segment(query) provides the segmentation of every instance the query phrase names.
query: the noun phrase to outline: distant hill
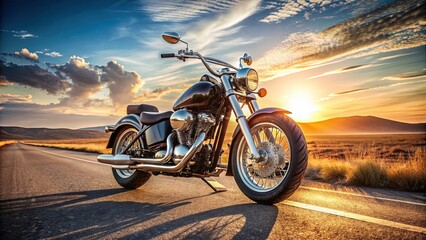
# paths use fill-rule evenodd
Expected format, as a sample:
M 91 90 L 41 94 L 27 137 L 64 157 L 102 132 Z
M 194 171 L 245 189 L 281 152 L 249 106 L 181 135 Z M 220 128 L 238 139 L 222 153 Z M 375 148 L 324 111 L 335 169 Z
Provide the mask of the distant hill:
M 426 133 L 426 123 L 413 124 L 400 122 L 376 117 L 372 116 L 354 116 L 350 117 L 346 117 L 334 118 L 322 121 L 317 122 L 305 123 L 299 123 L 305 134 L 357 134 L 380 133 Z
M 95 127 L 91 127 L 81 128 L 78 130 L 84 130 L 95 131 L 104 132 L 105 130 L 105 126 L 97 126 Z
M 304 123 L 298 123 L 305 134 L 319 135 L 330 134 L 358 134 L 381 133 L 426 133 L 426 123 L 411 124 L 370 116 L 354 116 L 350 117 L 334 118 L 318 122 Z M 13 127 L 0 127 L 0 140 L 15 140 L 60 139 L 96 138 L 105 138 L 109 136 L 109 134 L 104 133 L 104 126 L 97 127 L 92 127 L 75 130 L 67 129 L 31 128 Z M 236 122 L 231 122 L 228 131 L 232 131 L 236 126 Z
M 77 139 L 100 138 L 105 138 L 109 135 L 103 132 L 90 130 L 75 130 L 60 128 L 62 129 L 37 128 L 8 127 L 0 127 L 0 140 L 49 140 L 72 139 Z

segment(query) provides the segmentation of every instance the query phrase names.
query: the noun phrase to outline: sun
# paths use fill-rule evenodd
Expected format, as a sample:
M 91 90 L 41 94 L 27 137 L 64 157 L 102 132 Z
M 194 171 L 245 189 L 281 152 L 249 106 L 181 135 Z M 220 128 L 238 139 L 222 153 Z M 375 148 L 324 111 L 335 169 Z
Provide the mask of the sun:
M 292 112 L 291 116 L 295 121 L 304 122 L 308 122 L 315 121 L 314 117 L 316 112 L 319 110 L 319 107 L 315 105 L 315 102 L 306 94 L 297 94 L 297 95 L 290 96 L 292 97 L 288 100 L 288 110 Z

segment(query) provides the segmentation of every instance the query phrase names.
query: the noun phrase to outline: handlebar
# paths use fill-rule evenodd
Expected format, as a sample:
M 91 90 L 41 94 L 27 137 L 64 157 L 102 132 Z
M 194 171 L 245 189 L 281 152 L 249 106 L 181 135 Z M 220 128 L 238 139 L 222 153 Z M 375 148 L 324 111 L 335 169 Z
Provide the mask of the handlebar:
M 161 53 L 161 58 L 171 58 L 175 57 L 175 54 L 173 53 L 163 53 L 162 55 Z
M 191 54 L 180 54 L 176 55 L 173 53 L 167 53 L 161 54 L 161 58 L 171 58 L 175 57 L 181 60 L 188 59 L 186 58 L 200 59 L 209 72 L 214 75 L 218 77 L 222 76 L 221 75 L 213 70 L 208 64 L 209 63 L 215 64 L 218 65 L 237 70 L 238 71 L 239 69 L 230 64 L 225 62 L 218 59 L 208 57 L 204 57 L 200 54 L 197 52 L 192 52 L 191 50 Z

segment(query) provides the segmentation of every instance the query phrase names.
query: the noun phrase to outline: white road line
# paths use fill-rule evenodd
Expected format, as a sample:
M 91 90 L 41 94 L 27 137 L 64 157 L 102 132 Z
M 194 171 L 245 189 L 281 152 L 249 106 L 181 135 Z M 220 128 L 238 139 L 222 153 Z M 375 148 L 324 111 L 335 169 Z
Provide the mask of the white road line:
M 426 234 L 426 228 L 395 222 L 377 218 L 367 216 L 344 211 L 327 208 L 293 201 L 286 200 L 280 204 L 288 205 L 299 208 L 316 211 L 335 215 L 356 220 L 372 223 L 384 226 L 406 230 L 419 233 Z
M 106 166 L 111 166 L 111 165 L 98 162 L 88 160 L 74 157 L 69 156 L 65 155 L 58 154 L 54 153 L 48 151 L 40 150 L 42 152 L 57 156 L 68 158 L 76 160 L 90 163 L 95 164 Z
M 310 187 L 300 186 L 299 188 L 316 191 L 327 192 L 341 194 L 347 195 L 360 197 L 369 198 L 380 200 L 395 202 L 409 204 L 422 206 L 426 206 L 426 204 L 424 203 L 409 201 L 402 200 L 396 199 L 387 198 L 383 197 L 379 197 L 362 194 L 353 193 L 340 191 L 325 189 L 316 188 Z

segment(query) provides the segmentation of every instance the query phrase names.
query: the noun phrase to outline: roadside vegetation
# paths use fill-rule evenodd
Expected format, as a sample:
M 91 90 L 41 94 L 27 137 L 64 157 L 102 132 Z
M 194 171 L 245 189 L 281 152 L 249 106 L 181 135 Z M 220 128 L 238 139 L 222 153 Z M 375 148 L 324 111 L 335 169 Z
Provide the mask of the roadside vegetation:
M 0 142 L 0 147 L 10 144 L 17 142 L 18 141 L 12 140 L 3 140 L 1 141 Z
M 393 134 L 387 135 L 319 136 L 306 136 L 308 145 L 309 155 L 309 159 L 308 168 L 306 172 L 306 178 L 308 179 L 336 184 L 361 186 L 394 188 L 395 189 L 413 191 L 426 191 L 426 139 L 425 135 L 417 134 Z M 24 141 L 25 144 L 96 153 L 110 153 L 112 149 L 105 149 L 108 139 L 74 139 L 72 140 L 42 140 Z M 232 133 L 228 133 L 224 143 L 224 153 L 222 157 L 224 164 L 228 159 L 228 149 L 227 144 L 230 143 Z
M 106 154 L 111 153 L 111 149 L 106 149 L 106 144 L 107 146 L 108 139 L 71 139 L 69 140 L 33 140 L 23 141 L 23 143 L 30 145 L 55 148 L 86 152 L 95 153 Z
M 424 135 L 366 135 L 364 136 L 334 136 L 308 137 L 308 146 L 310 154 L 306 178 L 314 180 L 325 181 L 331 183 L 360 186 L 393 188 L 401 190 L 416 191 L 426 191 L 426 140 Z

